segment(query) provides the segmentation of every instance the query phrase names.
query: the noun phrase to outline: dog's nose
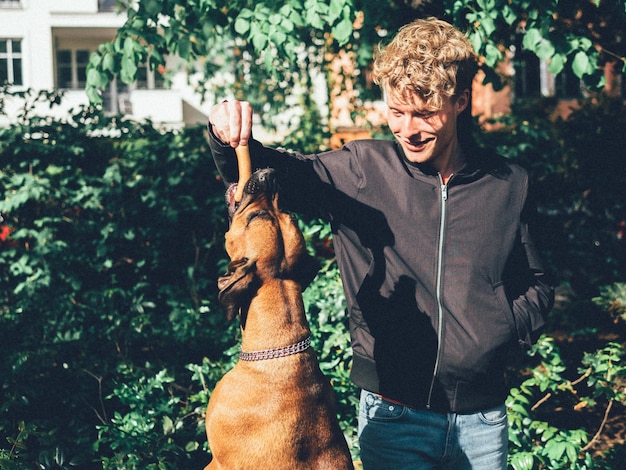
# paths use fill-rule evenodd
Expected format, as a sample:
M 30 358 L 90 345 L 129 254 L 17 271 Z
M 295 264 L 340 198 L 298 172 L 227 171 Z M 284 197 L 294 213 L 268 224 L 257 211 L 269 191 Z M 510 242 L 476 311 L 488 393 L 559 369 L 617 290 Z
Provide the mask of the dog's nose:
M 276 185 L 275 170 L 271 168 L 265 168 L 256 171 L 252 176 L 250 183 L 248 187 L 252 194 L 259 192 L 272 192 L 276 191 Z
M 259 183 L 266 183 L 266 184 L 273 180 L 274 170 L 270 168 L 265 168 L 259 170 L 257 175 Z

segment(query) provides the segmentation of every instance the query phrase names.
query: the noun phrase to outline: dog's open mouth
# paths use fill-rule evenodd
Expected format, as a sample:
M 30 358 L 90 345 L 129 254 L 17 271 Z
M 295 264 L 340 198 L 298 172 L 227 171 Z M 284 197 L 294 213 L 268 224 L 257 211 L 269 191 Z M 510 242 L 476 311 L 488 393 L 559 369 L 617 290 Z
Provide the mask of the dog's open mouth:
M 225 195 L 225 200 L 228 210 L 229 219 L 230 217 L 231 219 L 236 210 L 239 205 L 235 200 L 235 195 L 237 188 L 237 184 L 233 182 L 227 189 Z
M 231 219 L 242 202 L 249 196 L 254 196 L 263 193 L 267 194 L 270 199 L 278 190 L 274 170 L 267 168 L 255 171 L 246 184 L 243 193 L 242 201 L 238 202 L 235 199 L 238 183 L 233 183 L 227 188 L 225 196 L 225 201 L 227 205 L 229 217 Z

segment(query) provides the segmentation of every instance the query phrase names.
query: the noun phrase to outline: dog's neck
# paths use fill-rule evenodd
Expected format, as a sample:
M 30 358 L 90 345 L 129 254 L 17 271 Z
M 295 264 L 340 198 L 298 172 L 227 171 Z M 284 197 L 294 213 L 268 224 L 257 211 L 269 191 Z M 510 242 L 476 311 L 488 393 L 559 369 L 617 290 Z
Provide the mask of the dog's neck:
M 265 349 L 279 348 L 296 343 L 310 335 L 310 330 L 304 311 L 301 288 L 296 282 L 290 280 L 272 279 L 264 282 L 250 303 L 246 318 L 245 327 L 242 331 L 242 350 L 251 351 Z

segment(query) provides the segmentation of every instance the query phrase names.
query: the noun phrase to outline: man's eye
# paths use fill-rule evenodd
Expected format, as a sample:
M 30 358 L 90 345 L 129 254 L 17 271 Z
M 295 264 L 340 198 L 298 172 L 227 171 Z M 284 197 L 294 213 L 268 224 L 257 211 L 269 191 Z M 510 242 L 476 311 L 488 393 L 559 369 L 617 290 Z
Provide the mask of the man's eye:
M 418 112 L 414 114 L 419 118 L 423 119 L 427 119 L 433 116 L 435 114 L 432 112 Z

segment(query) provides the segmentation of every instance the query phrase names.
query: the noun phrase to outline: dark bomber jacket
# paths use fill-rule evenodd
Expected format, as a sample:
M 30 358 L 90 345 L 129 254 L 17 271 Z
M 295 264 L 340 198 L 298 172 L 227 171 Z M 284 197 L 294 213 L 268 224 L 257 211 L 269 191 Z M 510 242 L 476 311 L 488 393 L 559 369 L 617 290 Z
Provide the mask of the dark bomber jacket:
M 408 162 L 397 142 L 366 140 L 348 143 L 341 150 L 306 156 L 267 148 L 253 140 L 250 145 L 254 168 L 269 166 L 278 169 L 282 189 L 281 198 L 286 208 L 331 219 L 333 240 L 349 310 L 353 355 L 351 378 L 357 386 L 418 409 L 464 413 L 501 405 L 508 392 L 504 382 L 505 352 L 514 342 L 527 347 L 533 342 L 553 302 L 553 291 L 545 282 L 543 268 L 529 234 L 529 222 L 533 213 L 528 204 L 528 175 L 522 168 L 497 155 L 469 155 L 467 165 L 444 185 L 439 175 L 428 167 Z M 233 150 L 212 136 L 209 140 L 214 159 L 226 183 L 236 181 L 237 169 Z

